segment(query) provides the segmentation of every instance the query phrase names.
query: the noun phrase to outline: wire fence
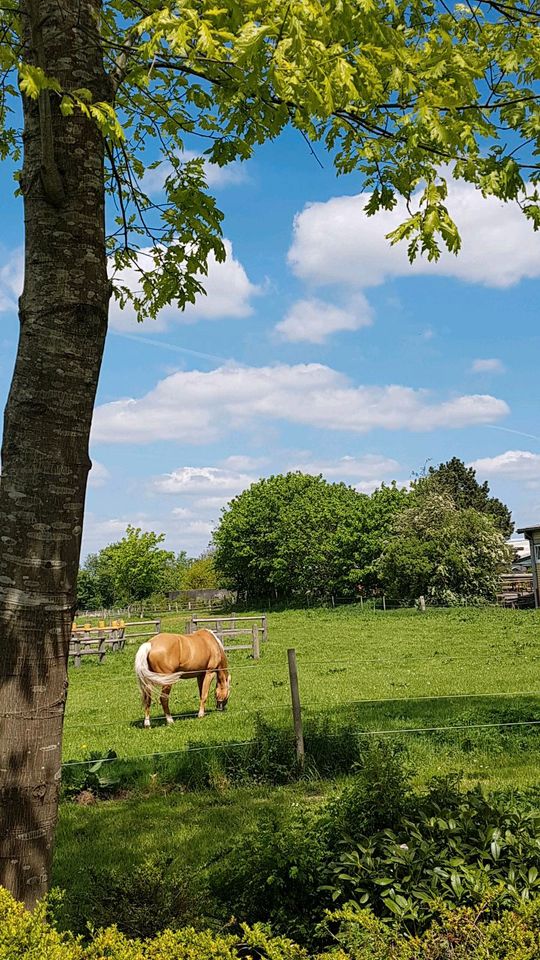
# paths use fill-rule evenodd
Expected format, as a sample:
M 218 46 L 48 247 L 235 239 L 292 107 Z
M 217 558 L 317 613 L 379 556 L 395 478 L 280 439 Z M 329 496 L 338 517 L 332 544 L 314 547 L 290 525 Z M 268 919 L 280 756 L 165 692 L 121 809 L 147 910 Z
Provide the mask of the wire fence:
M 536 727 L 540 726 L 540 719 L 530 719 L 532 720 L 439 725 L 426 727 L 388 728 L 352 731 L 352 736 L 360 738 L 409 735 L 427 733 L 455 733 L 464 731 L 475 730 Z M 191 745 L 178 750 L 155 752 L 126 757 L 109 756 L 84 760 L 67 761 L 62 764 L 62 768 L 85 767 L 94 766 L 98 763 L 118 763 L 131 764 L 137 761 L 153 760 L 159 758 L 167 758 L 200 752 L 213 751 L 225 751 L 244 746 L 256 746 L 257 740 L 250 739 L 241 741 L 226 741 L 214 743 Z M 341 734 L 327 733 L 327 739 L 340 739 Z M 295 740 L 291 734 L 291 743 Z
M 510 730 L 536 731 L 540 723 L 535 709 L 526 709 L 524 702 L 540 697 L 539 689 L 485 690 L 479 691 L 458 689 L 454 691 L 411 693 L 407 695 L 371 695 L 335 700 L 334 686 L 328 686 L 334 672 L 336 682 L 344 672 L 355 675 L 364 666 L 386 669 L 392 677 L 402 676 L 424 664 L 440 688 L 446 677 L 436 674 L 450 665 L 467 664 L 474 682 L 475 667 L 485 670 L 485 664 L 505 663 L 524 665 L 540 661 L 537 644 L 520 641 L 511 643 L 503 652 L 492 643 L 457 652 L 438 650 L 422 655 L 404 653 L 398 656 L 369 656 L 341 657 L 299 656 L 297 664 L 301 680 L 310 691 L 302 712 L 309 718 L 340 713 L 339 719 L 358 708 L 355 715 L 348 718 L 347 734 L 356 741 L 377 737 L 412 737 L 417 734 L 441 734 L 453 736 L 467 731 Z M 234 656 L 230 658 L 229 672 L 234 681 L 257 676 L 259 684 L 252 694 L 257 700 L 255 707 L 233 706 L 234 715 L 242 718 L 247 726 L 234 732 L 246 733 L 249 723 L 256 724 L 259 717 L 286 715 L 280 734 L 292 746 L 296 742 L 298 756 L 297 718 L 294 718 L 295 736 L 292 732 L 290 693 L 294 702 L 292 678 L 285 659 L 280 662 L 273 651 L 258 661 L 237 661 Z M 252 738 L 218 742 L 190 742 L 178 749 L 122 756 L 70 760 L 63 764 L 64 769 L 91 767 L 97 763 L 144 764 L 159 758 L 172 758 L 195 753 L 223 752 L 257 748 L 258 741 Z M 528 716 L 486 716 L 483 707 L 471 721 L 437 723 L 436 704 L 502 702 L 520 704 L 521 713 L 527 710 Z M 69 676 L 76 681 L 77 694 L 95 696 L 103 686 L 100 666 L 96 664 L 88 670 L 78 670 Z M 130 674 L 108 675 L 106 681 L 107 694 L 113 696 L 118 691 L 124 699 L 138 693 L 134 676 L 130 669 Z M 393 705 L 411 707 L 400 716 L 401 726 L 384 726 L 385 711 L 378 710 Z M 395 609 L 406 609 L 402 604 L 393 606 L 386 597 L 358 602 L 359 611 L 375 610 L 378 599 L 383 612 Z M 435 709 L 422 717 L 428 725 L 410 725 L 414 715 L 414 705 L 433 704 Z M 325 679 L 324 698 L 314 697 L 313 670 Z M 88 730 L 89 724 L 75 716 L 73 722 L 68 712 L 67 725 L 71 731 Z M 119 720 L 100 720 L 93 716 L 90 722 L 109 730 L 119 727 Z M 374 712 L 365 725 L 358 724 L 362 708 L 373 708 Z M 121 668 L 130 658 L 126 651 L 113 654 Z M 186 679 L 217 672 L 216 668 L 190 672 Z M 196 714 L 195 710 L 174 714 L 173 720 L 188 719 Z M 344 735 L 328 729 L 325 734 L 327 740 L 337 740 Z M 142 718 L 130 721 L 132 728 L 142 726 Z M 521 680 L 529 686 L 531 679 L 522 672 Z M 367 639 L 358 635 L 358 650 Z M 285 688 L 278 696 L 270 686 Z M 514 687 L 521 683 L 514 669 Z M 195 611 L 181 611 L 192 617 Z M 365 676 L 359 676 L 358 683 L 365 682 Z M 462 670 L 455 670 L 456 675 L 463 676 Z M 176 617 L 181 612 L 167 611 Z M 419 618 L 424 615 L 416 608 Z

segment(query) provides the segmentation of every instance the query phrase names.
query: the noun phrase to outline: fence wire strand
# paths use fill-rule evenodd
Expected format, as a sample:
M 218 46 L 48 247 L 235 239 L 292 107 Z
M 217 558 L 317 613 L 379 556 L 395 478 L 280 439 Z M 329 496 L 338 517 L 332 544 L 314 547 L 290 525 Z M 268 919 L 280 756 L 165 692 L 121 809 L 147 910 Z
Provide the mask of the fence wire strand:
M 359 738 L 382 736 L 440 732 L 454 732 L 466 730 L 476 730 L 494 728 L 536 727 L 540 725 L 540 720 L 492 722 L 476 724 L 453 724 L 428 727 L 392 728 L 385 728 L 378 730 L 360 731 L 352 731 L 351 736 Z M 257 745 L 257 740 L 249 740 L 191 746 L 175 751 L 158 752 L 128 757 L 105 757 L 82 761 L 67 761 L 62 764 L 62 768 L 81 766 L 92 766 L 96 764 L 117 762 L 122 763 L 128 763 L 143 760 L 183 755 L 201 751 L 216 750 L 226 751 L 227 749 L 250 745 Z M 326 734 L 326 739 L 341 739 L 342 734 Z M 291 733 L 290 740 L 294 743 L 294 737 Z

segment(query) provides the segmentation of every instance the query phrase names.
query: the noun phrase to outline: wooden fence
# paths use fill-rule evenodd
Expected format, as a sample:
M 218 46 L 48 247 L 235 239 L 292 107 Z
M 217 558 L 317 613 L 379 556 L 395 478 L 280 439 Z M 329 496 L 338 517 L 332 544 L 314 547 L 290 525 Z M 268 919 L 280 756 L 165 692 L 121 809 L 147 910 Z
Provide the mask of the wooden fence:
M 99 663 L 102 663 L 108 650 L 115 651 L 122 650 L 126 644 L 141 638 L 151 637 L 161 631 L 161 623 L 160 619 L 144 621 L 126 622 L 122 620 L 114 621 L 108 626 L 103 622 L 94 628 L 88 623 L 81 626 L 73 624 L 69 650 L 69 656 L 74 659 L 74 665 L 80 668 L 83 656 L 96 656 Z M 154 629 L 141 631 L 139 627 L 150 626 Z M 137 632 L 127 632 L 129 628 L 137 627 Z
M 260 660 L 260 643 L 268 640 L 267 616 L 263 616 L 202 618 L 194 617 L 186 623 L 186 633 L 190 634 L 196 630 L 206 628 L 215 633 L 224 644 L 226 652 L 237 650 L 251 650 L 253 659 Z M 251 636 L 251 641 L 247 643 L 241 643 L 231 644 L 227 639 L 242 636 Z
M 125 634 L 126 643 L 129 643 L 136 639 L 152 637 L 161 632 L 161 621 L 159 617 L 154 619 L 142 620 L 131 622 L 126 622 L 124 626 L 126 630 L 133 627 L 138 628 L 148 626 L 149 627 L 153 627 L 153 629 L 140 631 L 139 629 L 135 632 L 130 632 Z
M 82 657 L 89 656 L 97 656 L 99 664 L 103 662 L 107 650 L 117 651 L 123 649 L 125 642 L 124 625 L 116 624 L 110 626 L 100 625 L 94 628 L 87 624 L 82 627 L 73 626 L 69 649 L 69 656 L 74 658 L 74 664 L 77 668 L 81 666 Z

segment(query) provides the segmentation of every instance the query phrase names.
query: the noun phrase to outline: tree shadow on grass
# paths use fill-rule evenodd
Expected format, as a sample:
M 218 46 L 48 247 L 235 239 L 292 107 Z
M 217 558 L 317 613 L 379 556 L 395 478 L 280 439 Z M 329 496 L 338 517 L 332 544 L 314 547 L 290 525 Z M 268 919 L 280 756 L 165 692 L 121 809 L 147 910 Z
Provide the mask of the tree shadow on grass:
M 99 921 L 99 917 L 92 914 L 91 879 L 108 871 L 128 876 L 150 858 L 154 863 L 156 858 L 195 881 L 204 864 L 216 857 L 226 856 L 226 851 L 241 834 L 256 824 L 261 814 L 267 810 L 284 815 L 292 799 L 287 791 L 257 787 L 220 793 L 211 790 L 183 795 L 179 792 L 103 802 L 87 807 L 66 803 L 62 805 L 54 860 L 53 881 L 56 886 L 66 891 L 61 917 L 61 926 L 84 934 L 88 922 Z

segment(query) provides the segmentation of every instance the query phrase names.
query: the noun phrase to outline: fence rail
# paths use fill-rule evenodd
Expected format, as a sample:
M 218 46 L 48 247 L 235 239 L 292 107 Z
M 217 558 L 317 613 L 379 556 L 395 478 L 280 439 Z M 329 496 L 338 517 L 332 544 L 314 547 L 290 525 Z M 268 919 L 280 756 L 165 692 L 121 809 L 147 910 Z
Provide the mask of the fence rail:
M 79 626 L 74 622 L 69 647 L 69 657 L 73 658 L 75 667 L 81 667 L 82 657 L 93 656 L 98 657 L 98 663 L 102 663 L 108 650 L 116 652 L 123 649 L 126 643 L 144 637 L 150 637 L 160 632 L 161 628 L 161 622 L 158 618 L 153 620 L 129 622 L 126 623 L 122 620 L 114 621 L 108 626 L 103 622 L 93 628 L 89 623 Z M 131 627 L 149 626 L 153 624 L 154 630 L 132 633 L 125 632 Z
M 253 659 L 260 660 L 260 643 L 268 641 L 268 631 L 266 614 L 259 616 L 209 617 L 203 618 L 193 617 L 186 623 L 186 633 L 190 634 L 199 629 L 204 628 L 212 630 L 222 642 L 228 638 L 248 635 L 251 636 L 251 642 L 238 644 L 224 643 L 224 649 L 228 652 L 238 650 L 251 650 Z
M 125 636 L 126 642 L 145 637 L 151 637 L 161 632 L 161 619 L 157 618 L 154 619 L 133 621 L 125 623 L 125 629 L 134 627 L 138 628 L 142 626 L 148 626 L 153 625 L 154 629 L 150 631 L 146 631 L 133 633 L 126 633 Z

